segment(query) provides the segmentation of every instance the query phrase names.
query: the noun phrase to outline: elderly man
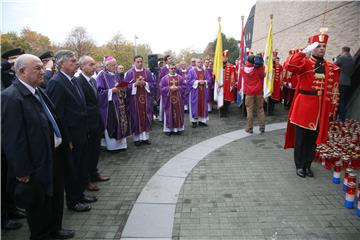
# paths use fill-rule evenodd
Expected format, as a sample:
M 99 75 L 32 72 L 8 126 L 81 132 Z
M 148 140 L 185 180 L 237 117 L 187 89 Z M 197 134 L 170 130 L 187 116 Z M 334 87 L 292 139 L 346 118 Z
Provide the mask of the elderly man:
M 129 117 L 127 112 L 126 87 L 122 88 L 118 87 L 120 83 L 120 78 L 116 70 L 117 60 L 111 56 L 106 56 L 104 59 L 104 70 L 100 71 L 96 79 L 99 96 L 99 101 L 102 123 L 102 127 L 104 131 L 104 145 L 108 151 L 114 151 L 127 149 L 127 142 L 126 137 L 130 135 Z
M 68 147 L 66 142 L 65 135 L 52 103 L 48 97 L 39 87 L 43 80 L 44 69 L 43 64 L 37 56 L 26 54 L 19 57 L 15 63 L 15 72 L 17 77 L 12 86 L 2 92 L 1 101 L 2 110 L 1 114 L 2 120 L 2 148 L 8 160 L 9 165 L 9 177 L 11 189 L 15 189 L 17 199 L 26 209 L 28 222 L 31 235 L 29 239 L 46 239 L 50 236 L 63 239 L 72 238 L 75 233 L 71 230 L 62 229 L 63 201 L 63 172 L 61 171 L 65 152 Z
M 143 142 L 143 144 L 150 145 L 151 143 L 149 139 L 150 138 L 149 133 L 151 129 L 152 124 L 153 104 L 153 100 L 154 80 L 150 70 L 143 67 L 143 57 L 138 55 L 134 57 L 134 64 L 132 68 L 128 70 L 125 76 L 125 80 L 128 84 L 128 94 L 130 114 L 131 128 L 131 132 L 133 136 L 135 146 L 140 146 Z
M 65 180 L 66 199 L 68 209 L 79 212 L 89 211 L 92 208 L 86 203 L 89 203 L 97 201 L 96 197 L 86 196 L 84 194 L 85 187 L 88 182 L 88 165 L 86 157 L 86 146 L 88 138 L 87 113 L 85 98 L 83 91 L 75 79 L 74 75 L 78 67 L 78 64 L 74 52 L 67 50 L 61 50 L 55 54 L 55 60 L 59 71 L 54 75 L 47 85 L 46 91 L 53 102 L 59 117 L 64 127 L 64 137 L 69 143 L 70 150 L 69 155 L 69 160 L 65 166 L 66 182 Z
M 294 54 L 284 67 L 288 70 L 299 75 L 299 81 L 293 103 L 289 112 L 289 116 L 285 139 L 285 148 L 290 148 L 294 147 L 294 158 L 296 169 L 296 174 L 300 177 L 314 177 L 314 174 L 310 167 L 315 156 L 316 145 L 327 143 L 328 130 L 330 117 L 334 118 L 337 106 L 338 98 L 339 76 L 339 67 L 332 63 L 325 60 L 324 57 L 329 36 L 325 33 L 325 29 L 321 29 L 321 33 L 310 37 L 308 42 L 310 45 L 300 52 Z
M 87 190 L 92 191 L 97 191 L 100 189 L 92 182 L 97 181 L 106 181 L 110 178 L 99 175 L 97 167 L 100 153 L 100 149 L 101 131 L 102 130 L 101 123 L 101 117 L 98 100 L 98 93 L 95 79 L 91 77 L 94 73 L 96 67 L 96 63 L 92 57 L 88 56 L 82 56 L 79 61 L 81 72 L 77 80 L 84 93 L 85 98 L 88 117 L 87 116 L 88 132 L 88 141 L 86 155 L 87 153 L 88 166 L 88 170 L 89 181 L 86 187 Z

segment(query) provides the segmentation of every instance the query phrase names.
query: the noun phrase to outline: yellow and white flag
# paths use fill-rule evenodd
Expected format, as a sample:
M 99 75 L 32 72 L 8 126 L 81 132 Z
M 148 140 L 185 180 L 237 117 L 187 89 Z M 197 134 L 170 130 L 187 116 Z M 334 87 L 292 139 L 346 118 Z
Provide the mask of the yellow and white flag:
M 270 97 L 273 91 L 273 51 L 272 53 L 273 46 L 272 27 L 272 22 L 273 16 L 271 13 L 270 18 L 270 23 L 265 50 L 264 56 L 265 66 L 265 75 L 263 87 L 264 98 Z
M 218 33 L 216 47 L 215 52 L 213 69 L 213 73 L 215 77 L 214 95 L 214 99 L 217 103 L 218 108 L 222 108 L 224 100 L 223 81 L 223 57 L 222 38 L 221 29 L 221 25 L 220 23 L 221 19 L 219 16 L 218 20 L 219 24 L 218 29 Z

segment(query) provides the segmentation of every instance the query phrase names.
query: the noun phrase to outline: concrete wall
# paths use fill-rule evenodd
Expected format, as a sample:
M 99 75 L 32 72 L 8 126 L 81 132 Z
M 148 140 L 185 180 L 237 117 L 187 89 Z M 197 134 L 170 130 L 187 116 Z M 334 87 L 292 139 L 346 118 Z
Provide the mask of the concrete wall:
M 252 42 L 252 49 L 256 52 L 261 52 L 265 49 L 267 34 L 269 28 L 270 14 L 274 14 L 273 23 L 273 47 L 279 49 L 279 55 L 282 62 L 288 54 L 288 49 L 304 47 L 307 45 L 307 40 L 309 36 L 319 33 L 320 27 L 328 27 L 329 40 L 327 48 L 326 57 L 329 60 L 339 54 L 342 46 L 350 46 L 352 56 L 360 47 L 360 2 L 354 1 L 294 1 L 271 1 L 257 0 L 256 4 L 254 28 Z

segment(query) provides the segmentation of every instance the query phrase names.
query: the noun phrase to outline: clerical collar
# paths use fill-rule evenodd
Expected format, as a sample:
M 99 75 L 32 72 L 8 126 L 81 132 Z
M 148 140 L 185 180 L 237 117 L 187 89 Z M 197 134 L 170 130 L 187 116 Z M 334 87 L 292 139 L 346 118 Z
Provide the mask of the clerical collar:
M 36 89 L 19 78 L 18 78 L 21 83 L 22 83 L 34 96 L 35 92 Z
M 143 66 L 141 69 L 136 69 L 138 68 L 134 67 L 135 71 L 138 72 L 144 71 L 144 70 Z
M 177 76 L 177 73 L 173 74 L 169 73 L 169 76 Z
M 203 69 L 201 68 L 196 67 L 197 70 L 199 71 L 203 71 Z
M 170 69 L 169 68 L 169 65 L 167 64 L 166 63 L 166 68 Z
M 70 80 L 74 77 L 71 77 L 64 72 L 60 70 L 61 73 L 65 75 L 68 79 L 68 80 L 72 81 Z

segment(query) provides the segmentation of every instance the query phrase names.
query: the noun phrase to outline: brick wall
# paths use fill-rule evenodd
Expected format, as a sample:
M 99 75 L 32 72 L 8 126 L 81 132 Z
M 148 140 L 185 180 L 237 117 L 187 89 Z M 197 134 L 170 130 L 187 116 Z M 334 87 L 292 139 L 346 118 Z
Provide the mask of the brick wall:
M 344 45 L 351 47 L 351 53 L 353 56 L 360 47 L 360 2 L 352 1 L 319 1 L 315 2 L 303 1 L 271 1 L 257 0 L 256 4 L 254 28 L 252 42 L 252 49 L 256 52 L 262 52 L 265 48 L 270 19 L 270 14 L 273 14 L 273 49 L 279 49 L 279 55 L 282 62 L 288 54 L 288 50 L 299 47 L 305 47 L 307 44 L 307 39 L 312 35 L 319 33 L 320 27 L 328 27 L 329 38 L 326 55 L 325 57 L 329 60 L 339 54 Z

